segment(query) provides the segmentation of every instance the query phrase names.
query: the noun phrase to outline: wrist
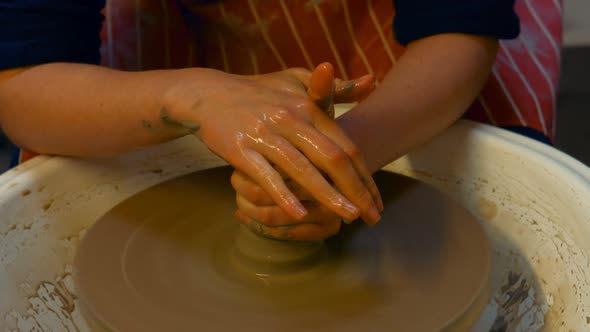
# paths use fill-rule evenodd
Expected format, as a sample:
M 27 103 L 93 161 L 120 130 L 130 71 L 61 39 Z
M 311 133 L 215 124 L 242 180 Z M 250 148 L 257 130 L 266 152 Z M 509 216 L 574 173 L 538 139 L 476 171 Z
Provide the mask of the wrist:
M 204 98 L 205 92 L 199 82 L 203 70 L 200 68 L 190 68 L 186 69 L 172 70 L 166 72 L 160 79 L 160 95 L 158 119 L 161 125 L 166 128 L 174 130 L 178 132 L 180 136 L 192 133 L 198 130 L 201 119 L 201 105 Z
M 190 68 L 170 71 L 163 80 L 166 82 L 163 86 L 161 97 L 160 122 L 165 126 L 178 128 L 186 133 L 193 133 L 198 130 L 205 117 L 209 116 L 211 109 L 207 106 L 220 97 L 225 98 L 222 91 L 229 74 L 216 70 L 204 68 Z
M 360 116 L 357 110 L 353 109 L 339 117 L 335 120 L 345 133 L 354 143 L 356 145 L 361 156 L 364 160 L 370 173 L 373 173 L 379 170 L 383 165 L 381 165 L 382 161 L 378 154 L 375 154 L 371 146 L 378 145 L 378 142 L 372 141 L 372 137 L 366 129 L 368 127 L 363 123 L 364 117 Z M 355 108 L 360 106 L 357 105 Z

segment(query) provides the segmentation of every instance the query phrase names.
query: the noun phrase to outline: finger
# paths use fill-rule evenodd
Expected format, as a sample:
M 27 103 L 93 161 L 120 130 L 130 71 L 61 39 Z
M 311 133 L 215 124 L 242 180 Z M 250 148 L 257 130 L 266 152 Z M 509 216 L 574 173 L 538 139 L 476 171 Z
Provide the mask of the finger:
M 283 211 L 276 205 L 272 206 L 257 206 L 240 195 L 236 195 L 236 203 L 239 211 L 245 215 L 253 219 L 266 226 L 272 227 L 275 226 L 285 226 L 294 224 L 298 222 L 302 223 L 306 221 L 302 220 L 296 221 Z M 309 209 L 308 214 L 309 216 Z
M 307 211 L 294 194 L 289 190 L 284 181 L 278 173 L 268 162 L 262 155 L 255 151 L 250 150 L 248 151 L 243 151 L 242 155 L 246 162 L 243 160 L 229 161 L 233 165 L 240 165 L 239 169 L 251 178 L 263 188 L 265 192 L 269 194 L 276 203 L 295 219 L 299 220 L 303 218 L 307 215 Z
M 298 73 L 303 81 L 309 79 L 308 88 L 308 94 L 329 117 L 333 117 L 334 81 L 334 69 L 328 62 L 318 65 L 311 75 L 306 71 Z M 374 206 L 381 212 L 383 209 L 383 204 L 378 189 L 371 176 L 362 158 L 357 152 L 356 146 L 347 137 L 344 132 L 336 124 L 331 121 L 325 121 L 325 117 L 319 116 L 326 122 L 333 124 L 330 132 L 327 132 L 328 136 L 334 140 L 337 144 L 341 145 L 348 154 L 352 157 L 354 166 L 368 189 L 374 202 Z M 374 86 L 374 75 L 366 75 L 356 80 L 348 81 L 337 80 L 338 90 L 339 102 L 346 102 L 355 101 L 365 96 Z M 363 219 L 370 223 L 374 223 L 379 219 L 373 207 L 366 207 Z M 317 128 L 325 134 L 324 130 Z
M 276 205 L 272 197 L 265 192 L 264 189 L 252 180 L 246 175 L 242 172 L 235 170 L 230 179 L 230 181 L 232 186 L 236 192 L 237 196 L 242 196 L 247 200 L 259 206 Z
M 317 105 L 320 110 L 331 118 L 335 117 L 334 103 L 344 103 L 357 102 L 363 99 L 372 92 L 375 86 L 375 77 L 371 74 L 366 75 L 354 80 L 344 81 L 340 79 L 334 79 L 334 70 L 331 64 L 327 63 L 322 63 L 316 67 L 313 73 L 300 68 L 292 69 L 291 73 L 304 83 L 308 87 L 307 90 L 308 97 Z
M 378 190 L 363 160 L 359 154 L 357 148 L 338 125 L 322 116 L 318 116 L 319 120 L 325 125 L 321 127 L 316 126 L 320 131 L 329 137 L 352 157 L 355 167 L 368 188 L 373 198 L 378 209 L 382 210 L 382 201 Z M 328 63 L 324 63 L 316 67 L 311 76 L 308 90 L 308 94 L 329 117 L 333 119 L 332 109 L 333 111 L 334 87 L 334 68 Z M 355 101 L 369 91 L 373 87 L 374 81 L 374 76 L 369 74 L 358 79 L 344 82 L 339 80 L 339 95 L 342 100 L 351 101 Z
M 278 136 L 270 136 L 263 140 L 258 140 L 258 146 L 257 150 L 269 160 L 280 166 L 292 179 L 298 183 L 306 190 L 317 200 L 345 219 L 356 219 L 360 214 L 360 210 L 343 195 L 331 185 L 327 181 L 314 165 L 297 149 L 289 142 L 282 137 Z M 287 128 L 288 135 L 294 136 L 301 131 L 297 129 L 298 124 L 304 124 L 304 122 L 291 119 L 290 124 L 295 123 L 295 127 Z M 316 154 L 313 159 L 319 160 L 326 164 L 328 163 L 322 158 L 317 157 L 318 151 L 307 149 Z M 309 152 L 305 154 L 309 157 Z M 307 128 L 311 128 L 307 124 Z
M 302 68 L 296 68 L 288 69 L 287 72 L 297 78 L 307 89 L 307 96 L 311 98 L 323 111 L 327 111 L 328 106 L 331 105 L 334 94 L 335 87 L 334 72 L 333 66 L 329 63 L 325 62 L 316 67 L 313 72 Z
M 322 223 L 341 219 L 339 216 L 317 202 L 308 202 L 304 204 L 308 212 L 307 216 L 301 220 L 295 220 L 287 214 L 278 205 L 268 206 L 258 206 L 249 201 L 241 195 L 236 195 L 236 202 L 239 210 L 246 215 L 269 227 L 287 226 L 289 225 L 301 223 Z
M 334 103 L 346 103 L 355 102 L 359 101 L 363 99 L 374 90 L 375 86 L 375 79 L 374 75 L 368 74 L 356 79 L 347 81 L 343 81 L 339 79 L 335 79 L 335 84 Z
M 295 69 L 291 73 L 300 79 L 307 88 L 307 95 L 320 109 L 323 112 L 332 118 L 335 116 L 334 109 L 335 79 L 334 81 L 334 69 L 332 65 L 326 62 L 319 65 L 311 72 L 305 70 Z
M 316 115 L 313 120 L 315 127 L 339 146 L 351 159 L 355 169 L 365 185 L 368 189 L 378 210 L 383 212 L 383 202 L 378 188 L 368 168 L 360 151 L 356 145 L 336 122 L 321 115 Z
M 272 164 L 273 168 L 274 167 L 284 180 L 288 180 L 289 178 L 288 174 L 279 167 L 278 165 Z
M 375 224 L 380 218 L 376 201 L 374 202 L 373 195 L 367 186 L 368 180 L 373 180 L 368 173 L 368 178 L 362 179 L 346 152 L 337 144 L 321 132 L 304 122 L 300 121 L 293 121 L 289 128 L 279 127 L 278 129 L 284 137 L 288 139 L 295 147 L 303 152 L 311 162 L 325 172 L 345 196 L 356 206 L 361 208 L 363 220 L 370 224 Z M 308 187 L 299 179 L 292 176 L 298 183 L 311 193 L 314 198 L 325 204 L 325 192 L 319 191 L 317 187 Z M 356 218 L 346 217 L 340 214 L 343 218 L 351 220 Z M 362 161 L 360 157 L 356 157 L 357 162 Z
M 329 224 L 321 224 L 307 223 L 283 226 L 275 227 L 268 227 L 245 215 L 237 211 L 235 216 L 238 220 L 252 231 L 262 236 L 282 240 L 305 241 L 315 241 L 322 240 L 338 233 L 341 224 L 338 220 Z
M 238 210 L 235 214 L 236 219 L 245 226 L 253 232 L 261 236 L 281 240 L 295 240 L 294 235 L 289 232 L 296 226 L 292 225 L 288 226 L 284 226 L 280 228 L 271 228 L 262 224 L 251 218 L 242 213 Z
M 307 92 L 309 96 L 323 112 L 333 117 L 332 110 L 334 99 L 335 88 L 334 83 L 334 67 L 329 63 L 322 63 L 315 68 L 310 77 Z
M 375 77 L 370 73 L 359 78 L 345 81 L 341 79 L 335 79 L 334 103 L 344 103 L 355 102 L 364 99 L 375 87 Z M 313 73 L 307 69 L 301 68 L 292 68 L 287 70 L 288 73 L 294 76 L 307 88 L 309 93 L 310 88 L 320 96 L 326 96 L 327 94 L 321 92 L 330 87 L 328 86 L 324 86 L 322 80 L 325 76 L 328 69 L 323 67 L 328 66 L 332 67 L 330 63 L 322 63 L 316 67 Z M 320 86 L 311 87 L 311 81 L 314 73 L 319 76 L 318 79 Z
M 233 187 L 237 194 L 242 196 L 249 201 L 258 206 L 264 206 L 271 205 L 276 206 L 277 204 L 267 192 L 259 185 L 248 176 L 241 171 L 235 170 L 232 175 L 230 180 Z M 301 201 L 309 200 L 313 197 L 309 193 L 295 182 L 285 178 L 285 183 L 291 192 Z

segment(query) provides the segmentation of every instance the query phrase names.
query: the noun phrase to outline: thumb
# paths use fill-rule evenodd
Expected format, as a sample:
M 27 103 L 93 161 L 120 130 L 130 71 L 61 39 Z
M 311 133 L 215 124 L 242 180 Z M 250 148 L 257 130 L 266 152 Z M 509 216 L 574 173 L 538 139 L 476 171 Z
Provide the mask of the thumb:
M 335 91 L 334 69 L 332 65 L 326 62 L 317 66 L 312 73 L 308 86 L 308 95 L 318 106 L 322 111 L 333 117 L 333 107 Z

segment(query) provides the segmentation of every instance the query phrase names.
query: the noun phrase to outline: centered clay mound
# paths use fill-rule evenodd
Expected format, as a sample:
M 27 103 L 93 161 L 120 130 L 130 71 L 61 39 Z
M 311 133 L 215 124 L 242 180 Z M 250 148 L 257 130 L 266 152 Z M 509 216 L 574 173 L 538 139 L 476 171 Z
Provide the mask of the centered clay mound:
M 481 225 L 465 210 L 431 187 L 392 173 L 380 172 L 375 177 L 382 193 L 385 207 L 380 224 L 373 227 L 363 226 L 360 221 L 345 226 L 338 235 L 321 243 L 292 243 L 260 238 L 238 224 L 233 215 L 235 208 L 235 195 L 229 183 L 231 169 L 224 167 L 190 174 L 150 188 L 121 203 L 96 222 L 83 239 L 76 256 L 76 287 L 86 316 L 96 330 L 140 331 L 413 331 L 466 330 L 476 321 L 486 302 L 490 254 L 489 244 Z

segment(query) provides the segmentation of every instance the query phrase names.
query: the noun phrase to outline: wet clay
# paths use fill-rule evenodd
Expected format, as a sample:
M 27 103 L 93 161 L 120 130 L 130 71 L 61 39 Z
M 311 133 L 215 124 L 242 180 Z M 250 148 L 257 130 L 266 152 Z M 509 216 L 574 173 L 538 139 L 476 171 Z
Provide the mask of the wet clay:
M 235 209 L 235 195 L 229 183 L 231 168 L 216 168 L 184 176 L 150 188 L 126 200 L 106 214 L 87 232 L 78 249 L 75 264 L 76 289 L 88 318 L 96 324 L 97 330 L 132 331 L 411 331 L 467 330 L 477 319 L 487 301 L 487 284 L 490 265 L 490 249 L 483 228 L 468 212 L 431 187 L 392 173 L 382 172 L 375 175 L 386 205 L 381 222 L 372 228 L 358 222 L 344 226 L 339 234 L 322 242 L 293 243 L 261 238 L 239 225 L 233 216 Z

